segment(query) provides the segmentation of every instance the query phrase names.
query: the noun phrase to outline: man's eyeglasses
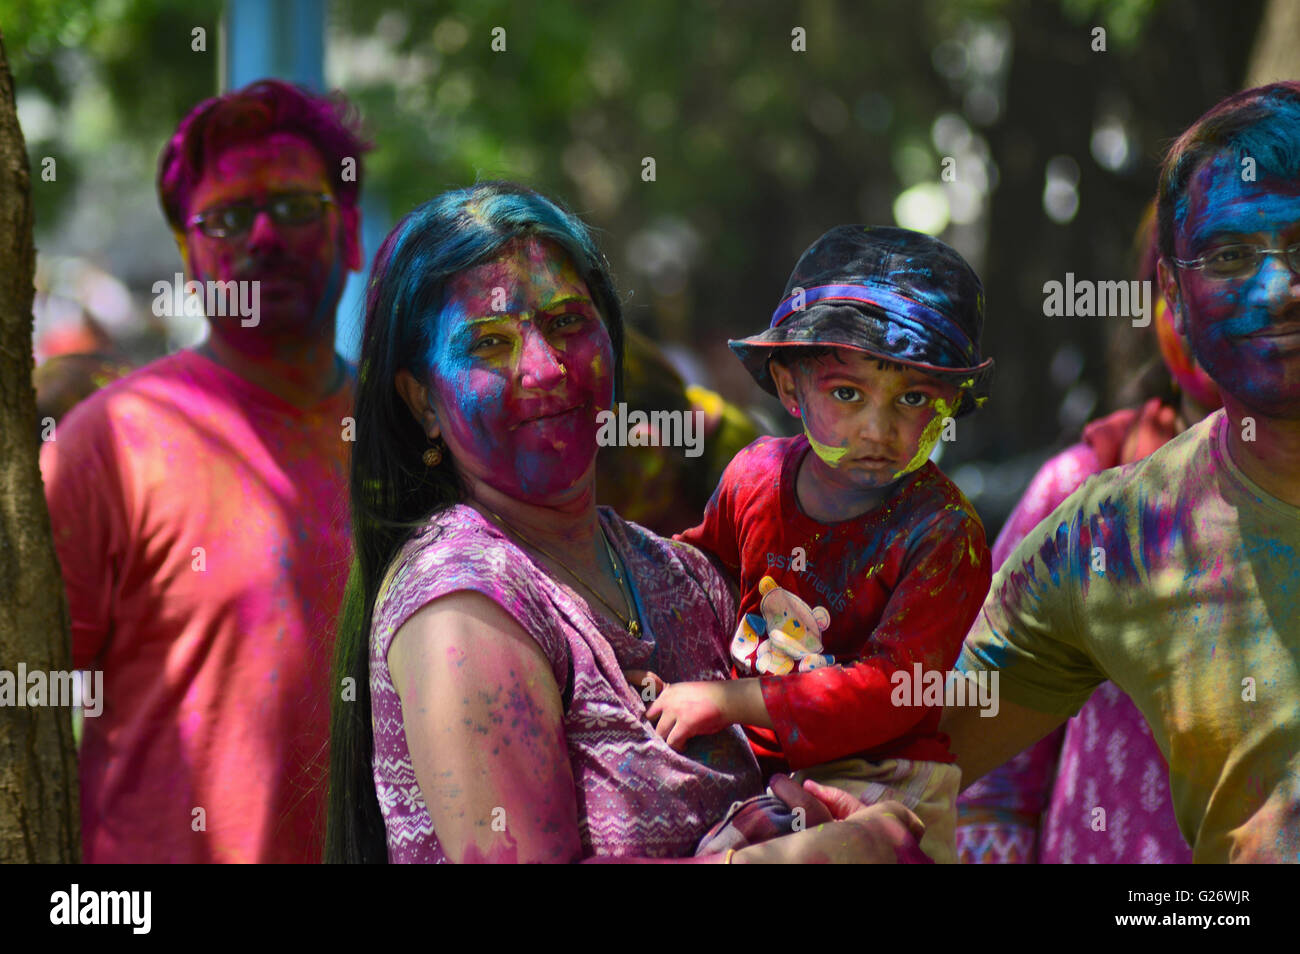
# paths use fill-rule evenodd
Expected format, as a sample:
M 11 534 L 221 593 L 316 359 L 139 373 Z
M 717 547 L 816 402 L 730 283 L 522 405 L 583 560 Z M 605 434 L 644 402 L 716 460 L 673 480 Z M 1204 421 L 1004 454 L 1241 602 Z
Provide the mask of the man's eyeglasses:
M 1283 255 L 1292 272 L 1300 273 L 1300 242 L 1285 249 L 1272 249 L 1246 244 L 1224 246 L 1193 260 L 1173 260 L 1179 267 L 1202 270 L 1208 277 L 1222 279 L 1239 279 L 1254 276 L 1266 255 L 1275 254 Z
M 214 238 L 228 238 L 241 235 L 251 229 L 260 211 L 266 211 L 276 225 L 302 225 L 317 221 L 324 215 L 326 207 L 335 202 L 329 194 L 301 192 L 275 195 L 263 203 L 241 202 L 216 207 L 195 215 L 188 222 L 189 227 L 197 227 L 204 235 Z

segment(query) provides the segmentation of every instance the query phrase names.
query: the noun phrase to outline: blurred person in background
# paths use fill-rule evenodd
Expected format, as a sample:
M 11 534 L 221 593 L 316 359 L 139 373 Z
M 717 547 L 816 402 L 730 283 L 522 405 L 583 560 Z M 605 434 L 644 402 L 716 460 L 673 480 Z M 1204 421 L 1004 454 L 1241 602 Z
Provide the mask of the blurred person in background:
M 198 347 L 161 358 L 94 393 L 71 411 L 42 450 L 42 468 L 56 546 L 69 602 L 74 666 L 104 672 L 104 712 L 85 723 L 80 759 L 83 859 L 88 862 L 315 862 L 323 846 L 322 781 L 327 765 L 330 638 L 350 552 L 345 485 L 355 373 L 334 350 L 335 315 L 345 275 L 362 264 L 358 207 L 363 144 L 354 115 L 342 97 L 322 98 L 280 81 L 266 80 L 199 104 L 182 121 L 160 157 L 158 191 L 191 281 L 230 283 L 256 305 L 254 318 L 208 314 L 209 337 Z
M 36 432 L 43 442 L 57 438 L 56 425 L 76 404 L 110 382 L 129 373 L 140 364 L 140 344 L 161 342 L 163 329 L 159 320 L 137 306 L 124 283 L 86 259 L 44 256 L 38 262 L 35 278 L 33 345 L 35 368 L 32 376 L 37 408 Z
M 33 388 L 36 395 L 37 431 L 42 440 L 57 439 L 57 432 L 50 430 L 48 425 L 57 423 L 77 404 L 109 383 L 130 373 L 133 369 L 130 364 L 114 356 L 100 353 L 78 353 L 53 356 L 33 370 Z
M 697 524 L 729 460 L 759 436 L 759 428 L 745 411 L 701 385 L 687 385 L 657 344 L 629 327 L 625 331 L 625 401 L 628 408 L 689 414 L 698 412 L 702 428 L 702 451 L 692 457 L 683 447 L 655 446 L 666 436 L 650 433 L 651 428 L 638 438 L 648 441 L 640 446 L 619 445 L 603 447 L 597 462 L 598 499 L 623 517 L 665 537 Z

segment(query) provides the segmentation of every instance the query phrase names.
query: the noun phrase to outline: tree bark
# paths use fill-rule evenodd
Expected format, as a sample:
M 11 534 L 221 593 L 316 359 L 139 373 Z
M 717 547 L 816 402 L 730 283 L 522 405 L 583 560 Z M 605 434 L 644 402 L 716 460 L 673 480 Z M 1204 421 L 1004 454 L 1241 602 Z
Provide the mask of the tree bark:
M 1245 86 L 1249 88 L 1281 80 L 1300 80 L 1300 4 L 1293 0 L 1269 0 L 1261 17 L 1247 72 Z
M 71 668 L 68 612 L 39 470 L 35 397 L 31 382 L 33 369 L 32 322 L 34 255 L 31 180 L 24 139 L 16 115 L 13 83 L 0 33 L 0 670 L 7 670 L 16 681 L 20 662 L 29 671 L 67 671 Z M 77 759 L 69 707 L 20 705 L 0 705 L 0 862 L 79 862 L 80 843 Z M 26 684 L 14 687 L 26 699 Z

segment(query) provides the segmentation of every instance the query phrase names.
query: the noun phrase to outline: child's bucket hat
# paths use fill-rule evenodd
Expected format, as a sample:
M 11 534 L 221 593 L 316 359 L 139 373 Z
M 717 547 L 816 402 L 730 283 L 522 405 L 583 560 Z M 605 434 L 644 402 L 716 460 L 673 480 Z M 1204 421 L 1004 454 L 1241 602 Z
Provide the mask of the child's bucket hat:
M 930 236 L 901 228 L 843 225 L 830 229 L 805 251 L 794 268 L 768 330 L 754 336 L 728 343 L 761 387 L 773 394 L 777 393 L 768 365 L 775 349 L 820 346 L 843 347 L 916 369 L 950 382 L 964 391 L 956 416 L 963 415 L 983 403 L 994 361 L 979 352 L 985 306 L 983 287 L 978 275 L 954 249 Z

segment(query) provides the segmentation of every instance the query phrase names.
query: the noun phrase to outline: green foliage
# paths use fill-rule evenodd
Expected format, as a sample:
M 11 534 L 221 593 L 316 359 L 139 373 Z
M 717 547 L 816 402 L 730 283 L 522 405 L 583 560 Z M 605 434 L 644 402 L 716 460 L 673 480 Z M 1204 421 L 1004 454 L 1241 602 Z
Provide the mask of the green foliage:
M 41 102 L 53 110 L 59 123 L 49 135 L 35 137 L 26 129 L 31 167 L 38 170 L 41 156 L 52 155 L 58 159 L 59 179 L 67 188 L 35 190 L 34 199 L 38 223 L 54 221 L 75 194 L 76 170 L 91 162 L 118 161 L 147 174 L 179 118 L 197 101 L 215 93 L 217 72 L 217 26 L 221 8 L 220 0 L 0 0 L 0 21 L 20 102 L 25 98 Z M 207 52 L 191 50 L 191 30 L 201 26 L 207 31 Z
M 991 310 L 986 339 L 1006 373 L 984 422 L 1005 446 L 1050 440 L 1058 426 L 1056 385 L 1048 379 L 1051 351 L 1069 345 L 1083 356 L 1098 391 L 1102 331 L 1081 325 L 1047 329 L 1039 320 L 1043 279 L 1065 274 L 1125 275 L 1130 232 L 1154 185 L 1154 162 L 1171 135 L 1239 82 L 1258 18 L 1260 0 L 1224 5 L 1131 0 L 805 0 L 796 4 L 742 0 L 601 3 L 564 0 L 335 0 L 327 5 L 326 76 L 358 105 L 377 148 L 366 159 L 366 188 L 395 218 L 439 191 L 493 177 L 517 179 L 563 199 L 599 230 L 628 303 L 628 321 L 658 339 L 692 346 L 718 371 L 718 388 L 749 386 L 723 342 L 764 327 L 795 258 L 822 230 L 846 222 L 894 223 L 896 199 L 931 226 L 972 258 L 985 280 Z M 0 0 L 0 11 L 35 169 L 44 154 L 59 158 L 59 189 L 36 189 L 37 228 L 54 223 L 83 171 L 100 187 L 88 201 L 114 229 L 123 206 L 138 212 L 145 189 L 124 198 L 125 186 L 151 183 L 162 144 L 191 106 L 216 92 L 219 0 Z M 1047 219 L 1043 204 L 1045 168 L 1058 155 L 1073 158 L 1080 173 L 1078 216 L 1067 225 Z M 1093 137 L 1102 121 L 1123 132 L 1126 162 L 1102 167 Z M 976 217 L 930 213 L 981 177 Z M 940 182 L 941 159 L 965 147 L 970 159 L 960 181 Z M 208 52 L 190 50 L 190 29 L 208 29 Z M 956 453 L 979 453 L 979 422 Z M 1092 50 L 1092 27 L 1107 29 L 1107 52 Z M 58 120 L 42 130 L 36 97 Z M 791 49 L 796 26 L 806 32 L 806 52 Z M 641 178 L 645 158 L 655 160 L 655 181 Z M 491 48 L 497 27 L 505 29 L 505 51 Z
M 748 271 L 763 302 L 778 294 L 790 264 L 823 223 L 870 218 L 888 220 L 895 186 L 891 145 L 907 139 L 928 143 L 932 118 L 961 102 L 929 67 L 930 48 L 938 38 L 909 6 L 894 3 L 742 4 L 663 0 L 652 5 L 451 0 L 383 9 L 361 4 L 335 5 L 331 47 L 342 83 L 361 108 L 381 147 L 368 160 L 368 175 L 383 185 L 395 214 L 445 188 L 492 176 L 519 179 L 561 196 L 610 235 L 606 244 L 626 284 L 638 288 L 636 303 L 652 300 L 625 247 L 638 228 L 669 220 L 690 223 L 707 264 Z M 724 289 L 704 290 L 716 324 L 739 330 L 763 321 L 762 312 L 726 313 Z M 356 51 L 369 43 L 382 54 L 387 70 L 367 70 Z M 791 50 L 795 26 L 807 33 L 807 53 Z M 505 28 L 506 51 L 492 51 L 493 28 Z M 656 181 L 641 178 L 645 157 L 656 160 Z M 688 329 L 681 325 L 655 329 L 683 339 Z M 653 323 L 634 309 L 632 320 Z
M 1086 23 L 1106 27 L 1109 42 L 1117 43 L 1121 48 L 1131 48 L 1136 44 L 1143 29 L 1152 16 L 1160 0 L 1061 0 L 1063 10 L 1068 19 L 1076 23 Z

